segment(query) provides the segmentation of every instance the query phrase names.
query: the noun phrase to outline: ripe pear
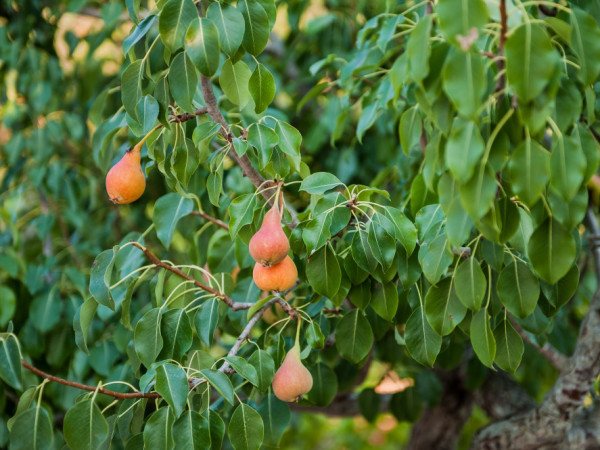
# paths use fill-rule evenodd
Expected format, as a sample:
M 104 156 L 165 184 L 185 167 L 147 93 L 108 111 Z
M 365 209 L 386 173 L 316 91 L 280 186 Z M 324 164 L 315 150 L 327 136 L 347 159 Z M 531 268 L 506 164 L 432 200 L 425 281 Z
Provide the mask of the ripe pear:
M 249 250 L 253 259 L 264 266 L 269 267 L 277 264 L 284 260 L 287 255 L 290 248 L 289 241 L 282 228 L 279 208 L 276 201 L 273 206 L 265 215 L 260 229 L 252 237 L 249 244 Z
M 287 354 L 282 364 L 274 376 L 272 386 L 275 396 L 279 399 L 286 402 L 294 402 L 298 397 L 307 393 L 312 389 L 313 381 L 311 374 L 302 363 L 300 357 L 300 348 L 297 342 Z
M 292 287 L 296 282 L 298 275 L 297 269 L 293 260 L 288 255 L 280 263 L 270 267 L 266 267 L 257 262 L 254 267 L 253 274 L 254 281 L 258 288 L 264 291 L 277 291 L 282 292 Z
M 133 202 L 139 198 L 144 192 L 146 184 L 145 177 L 140 164 L 140 146 L 137 145 L 125 154 L 109 171 L 106 177 L 106 188 L 110 199 L 116 204 L 125 204 Z

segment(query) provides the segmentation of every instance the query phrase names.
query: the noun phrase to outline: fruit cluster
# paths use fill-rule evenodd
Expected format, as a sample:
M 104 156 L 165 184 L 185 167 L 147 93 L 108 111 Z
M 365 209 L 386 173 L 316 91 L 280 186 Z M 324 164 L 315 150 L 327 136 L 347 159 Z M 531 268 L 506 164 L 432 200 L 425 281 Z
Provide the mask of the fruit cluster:
M 250 255 L 256 262 L 253 271 L 253 278 L 256 285 L 263 291 L 275 291 L 282 292 L 292 287 L 296 282 L 298 274 L 294 261 L 288 255 L 290 247 L 288 239 L 282 228 L 280 211 L 276 201 L 271 209 L 265 214 L 261 227 L 252 237 L 249 244 Z

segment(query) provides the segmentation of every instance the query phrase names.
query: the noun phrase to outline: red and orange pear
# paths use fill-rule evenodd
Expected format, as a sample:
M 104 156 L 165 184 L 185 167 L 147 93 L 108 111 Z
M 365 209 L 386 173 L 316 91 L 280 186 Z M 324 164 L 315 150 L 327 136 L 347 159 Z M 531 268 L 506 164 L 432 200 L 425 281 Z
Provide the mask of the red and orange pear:
M 116 204 L 125 204 L 133 202 L 139 198 L 144 192 L 146 184 L 145 177 L 140 164 L 140 150 L 141 146 L 137 145 L 125 154 L 109 171 L 106 177 L 106 188 L 110 199 Z
M 260 229 L 254 235 L 251 239 L 249 245 L 249 250 L 252 257 L 256 262 L 266 267 L 274 266 L 284 260 L 290 250 L 289 241 L 282 228 L 279 208 L 276 201 L 273 206 L 265 215 Z
M 297 342 L 287 354 L 282 364 L 274 376 L 272 386 L 273 392 L 278 399 L 287 402 L 292 402 L 302 395 L 306 394 L 312 389 L 313 381 L 311 374 L 301 362 L 300 353 L 300 348 Z
M 282 292 L 292 287 L 296 282 L 298 275 L 297 269 L 295 263 L 287 254 L 284 259 L 279 263 L 270 267 L 266 267 L 257 262 L 254 267 L 253 274 L 254 281 L 258 288 L 264 291 L 277 291 Z

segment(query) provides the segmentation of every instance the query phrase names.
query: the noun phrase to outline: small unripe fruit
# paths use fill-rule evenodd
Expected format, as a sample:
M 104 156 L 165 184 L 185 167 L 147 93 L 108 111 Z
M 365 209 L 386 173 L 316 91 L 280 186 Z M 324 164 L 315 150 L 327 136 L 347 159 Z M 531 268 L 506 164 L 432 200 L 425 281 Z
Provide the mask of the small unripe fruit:
M 306 394 L 312 389 L 313 381 L 311 374 L 302 363 L 300 357 L 300 349 L 297 343 L 287 354 L 282 364 L 274 376 L 272 386 L 273 392 L 278 399 L 287 402 L 292 402 L 302 395 Z
M 277 291 L 282 292 L 292 287 L 296 282 L 298 275 L 297 269 L 293 260 L 287 255 L 284 260 L 278 264 L 270 267 L 265 267 L 257 262 L 254 267 L 253 274 L 254 281 L 258 288 L 264 291 Z
M 260 229 L 252 237 L 249 244 L 249 250 L 253 259 L 264 266 L 269 267 L 279 263 L 286 257 L 290 248 L 289 241 L 282 228 L 279 208 L 276 201 L 273 206 L 265 215 Z
M 116 204 L 125 204 L 130 203 L 140 198 L 144 192 L 146 184 L 145 177 L 140 164 L 140 150 L 139 146 L 135 146 L 132 150 L 127 152 L 109 171 L 106 177 L 106 188 L 110 199 Z

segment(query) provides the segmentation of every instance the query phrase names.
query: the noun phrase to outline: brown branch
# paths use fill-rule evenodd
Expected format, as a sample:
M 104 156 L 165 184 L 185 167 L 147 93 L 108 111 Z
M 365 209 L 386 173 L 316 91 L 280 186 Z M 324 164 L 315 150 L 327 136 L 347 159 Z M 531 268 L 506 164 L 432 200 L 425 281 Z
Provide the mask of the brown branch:
M 508 19 L 506 7 L 506 0 L 500 0 L 499 8 L 500 10 L 500 22 L 501 26 L 498 50 L 498 56 L 502 56 L 504 47 L 506 41 L 508 30 Z M 501 92 L 505 88 L 506 82 L 506 75 L 504 71 L 505 67 L 505 62 L 503 58 L 498 58 L 496 61 L 498 72 L 501 74 L 499 78 L 496 86 L 494 92 Z
M 170 271 L 183 278 L 194 283 L 199 288 L 213 295 L 223 301 L 232 311 L 245 310 L 249 309 L 256 303 L 245 302 L 247 303 L 235 302 L 224 293 L 222 293 L 211 287 L 204 284 L 192 277 L 186 274 L 178 268 L 163 262 L 147 249 L 137 242 L 132 241 L 132 245 L 141 250 L 152 263 L 158 267 L 160 267 Z
M 221 125 L 223 137 L 231 144 L 233 137 L 230 127 L 219 108 L 217 99 L 214 93 L 212 83 L 210 78 L 201 75 L 201 88 L 209 115 L 213 121 Z M 258 171 L 254 167 L 246 154 L 240 157 L 234 149 L 229 154 L 237 164 L 241 167 L 243 175 L 249 179 L 255 187 L 263 189 L 261 194 L 270 205 L 274 204 L 275 199 L 271 197 L 263 188 L 269 187 L 273 182 L 266 181 Z M 293 229 L 298 225 L 297 212 L 289 205 L 288 210 L 293 220 L 287 225 Z
M 47 373 L 35 367 L 23 360 L 21 360 L 23 367 L 45 379 L 64 385 L 91 392 L 97 392 L 119 399 L 142 398 L 149 398 L 154 399 L 162 397 L 158 393 L 154 392 L 146 393 L 139 392 L 123 393 L 105 389 L 70 381 Z
M 252 330 L 262 316 L 266 309 L 270 307 L 277 299 L 271 299 L 258 311 L 252 316 L 230 350 L 227 355 L 229 357 L 237 355 L 244 341 L 248 339 Z M 202 377 L 203 378 L 194 379 L 190 384 L 190 389 L 192 390 L 202 383 L 206 381 L 206 378 Z M 226 361 L 218 370 L 224 373 L 229 373 L 231 369 L 230 364 Z
M 513 317 L 509 315 L 512 325 L 523 340 L 532 347 L 557 369 L 562 373 L 567 367 L 567 358 L 550 345 L 551 344 L 546 343 L 541 347 L 535 343 Z
M 229 226 L 225 223 L 209 215 L 202 211 L 192 211 L 191 214 L 195 216 L 201 217 L 205 219 L 228 231 L 229 231 Z
M 599 285 L 600 285 L 600 228 L 598 224 L 591 206 L 588 206 L 584 219 L 584 223 L 589 232 L 590 235 L 588 239 L 590 246 L 594 263 L 596 274 L 596 278 Z
M 292 319 L 298 319 L 299 315 L 295 308 L 288 303 L 280 294 L 275 294 L 275 300 L 284 310 Z

